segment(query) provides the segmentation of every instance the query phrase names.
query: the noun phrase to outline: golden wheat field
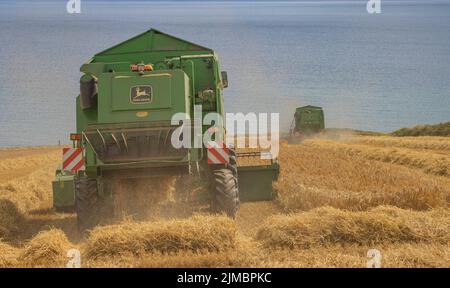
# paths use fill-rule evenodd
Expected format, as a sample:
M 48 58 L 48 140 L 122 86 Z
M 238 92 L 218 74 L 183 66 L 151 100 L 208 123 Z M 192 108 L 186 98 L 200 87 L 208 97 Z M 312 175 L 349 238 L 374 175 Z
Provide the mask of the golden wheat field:
M 84 238 L 77 233 L 75 214 L 55 212 L 52 208 L 51 180 L 61 156 L 60 148 L 48 147 L 0 149 L 0 267 L 65 267 L 67 260 L 67 251 L 73 247 L 81 251 L 81 266 L 86 267 L 366 267 L 368 249 L 378 249 L 382 256 L 381 267 L 450 267 L 450 137 L 404 137 L 347 135 L 343 137 L 324 137 L 307 140 L 299 144 L 282 143 L 279 156 L 280 176 L 274 185 L 279 197 L 276 201 L 242 203 L 237 219 L 233 221 L 224 216 L 212 215 L 202 210 L 175 216 L 169 213 L 138 220 L 128 217 L 119 222 L 95 228 Z M 171 194 L 167 185 L 159 185 L 162 194 Z

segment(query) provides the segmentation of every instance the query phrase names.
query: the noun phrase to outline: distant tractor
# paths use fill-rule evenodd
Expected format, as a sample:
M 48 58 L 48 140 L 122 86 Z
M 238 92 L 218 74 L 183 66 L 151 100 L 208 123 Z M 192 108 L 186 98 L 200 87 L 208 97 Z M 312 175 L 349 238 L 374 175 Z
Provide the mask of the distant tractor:
M 306 136 L 310 136 L 319 133 L 325 129 L 323 108 L 317 106 L 307 105 L 308 106 L 299 107 L 297 108 L 291 125 L 290 134 L 290 139 L 302 139 Z
M 215 146 L 195 145 L 178 147 L 173 147 L 171 140 L 182 128 L 201 135 L 210 132 L 211 126 L 196 122 L 191 126 L 180 127 L 181 123 L 174 124 L 172 116 L 181 113 L 195 120 L 195 112 L 200 106 L 203 117 L 211 112 L 224 116 L 223 89 L 228 86 L 227 73 L 221 71 L 217 54 L 211 49 L 151 29 L 146 32 L 97 54 L 81 66 L 80 93 L 76 100 L 76 123 L 77 131 L 70 136 L 74 146 L 64 149 L 62 166 L 57 170 L 53 183 L 54 207 L 58 210 L 74 209 L 77 213 L 79 230 L 84 231 L 96 225 L 103 219 L 109 219 L 115 216 L 115 199 L 118 180 L 131 182 L 145 177 L 151 186 L 162 177 L 183 175 L 190 179 L 194 176 L 211 187 L 206 194 L 198 195 L 198 199 L 209 199 L 213 212 L 224 213 L 233 218 L 236 216 L 240 201 L 268 200 L 273 198 L 272 181 L 278 176 L 279 167 L 275 159 L 264 165 L 239 167 L 238 158 L 259 156 L 259 152 L 239 154 L 229 145 Z M 126 198 L 132 198 L 133 189 L 125 189 Z M 225 126 L 216 127 L 213 131 L 225 131 Z M 142 203 L 146 199 L 137 199 Z

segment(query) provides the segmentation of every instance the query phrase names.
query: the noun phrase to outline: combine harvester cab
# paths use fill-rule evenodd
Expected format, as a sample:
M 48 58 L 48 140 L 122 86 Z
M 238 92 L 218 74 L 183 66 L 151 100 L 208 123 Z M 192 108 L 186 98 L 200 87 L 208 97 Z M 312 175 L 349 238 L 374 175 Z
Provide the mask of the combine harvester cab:
M 208 195 L 214 212 L 224 213 L 234 218 L 238 209 L 240 199 L 257 200 L 273 199 L 272 182 L 278 174 L 278 163 L 237 169 L 237 156 L 234 150 L 223 145 L 214 148 L 195 145 L 194 140 L 199 134 L 207 133 L 211 127 L 198 121 L 174 122 L 173 115 L 188 115 L 189 119 L 196 119 L 195 113 L 200 106 L 203 117 L 211 112 L 224 116 L 223 89 L 228 86 L 227 74 L 220 70 L 218 57 L 214 51 L 152 29 L 97 54 L 81 67 L 80 92 L 76 102 L 77 132 L 71 135 L 74 147 L 65 149 L 63 163 L 53 183 L 55 208 L 66 209 L 74 206 L 77 213 L 79 230 L 83 231 L 96 225 L 101 219 L 114 217 L 114 188 L 118 180 L 125 179 L 152 178 L 157 181 L 157 177 L 170 175 L 194 175 L 214 185 Z M 191 131 L 190 145 L 175 147 L 171 143 L 172 136 L 180 138 L 180 132 Z M 211 152 L 218 152 L 225 156 L 218 160 Z M 215 129 L 224 132 L 225 128 L 216 126 Z

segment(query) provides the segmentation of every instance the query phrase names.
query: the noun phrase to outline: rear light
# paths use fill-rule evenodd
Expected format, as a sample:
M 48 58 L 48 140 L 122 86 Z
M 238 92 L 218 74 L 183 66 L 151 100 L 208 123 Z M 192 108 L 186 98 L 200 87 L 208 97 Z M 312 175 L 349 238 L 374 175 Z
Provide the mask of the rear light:
M 131 71 L 138 72 L 149 71 L 153 71 L 153 66 L 150 64 L 133 64 L 130 66 L 131 70 Z
M 77 141 L 81 140 L 81 134 L 71 133 L 70 136 L 70 140 L 74 141 L 79 140 Z
M 138 71 L 138 65 L 133 64 L 132 66 L 131 64 L 131 71 Z

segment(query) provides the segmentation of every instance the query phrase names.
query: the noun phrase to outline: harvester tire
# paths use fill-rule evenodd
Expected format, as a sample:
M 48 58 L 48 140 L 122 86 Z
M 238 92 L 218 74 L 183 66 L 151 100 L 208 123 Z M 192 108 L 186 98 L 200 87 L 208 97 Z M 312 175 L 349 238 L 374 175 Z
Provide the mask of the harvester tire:
M 227 163 L 227 168 L 228 168 L 232 171 L 236 178 L 237 180 L 237 173 L 238 175 L 237 168 L 237 157 L 236 153 L 234 149 L 229 149 L 230 156 L 229 161 L 228 165 Z
M 215 180 L 215 189 L 213 195 L 212 204 L 213 212 L 218 213 L 225 213 L 231 218 L 235 219 L 239 206 L 239 195 L 238 188 L 237 175 L 231 169 L 225 168 L 221 168 L 223 169 L 218 169 L 213 172 Z
M 80 233 L 84 233 L 98 224 L 98 211 L 99 201 L 97 183 L 96 179 L 89 178 L 85 176 L 80 176 L 76 181 L 76 197 L 75 206 L 77 215 L 77 219 L 78 229 Z

